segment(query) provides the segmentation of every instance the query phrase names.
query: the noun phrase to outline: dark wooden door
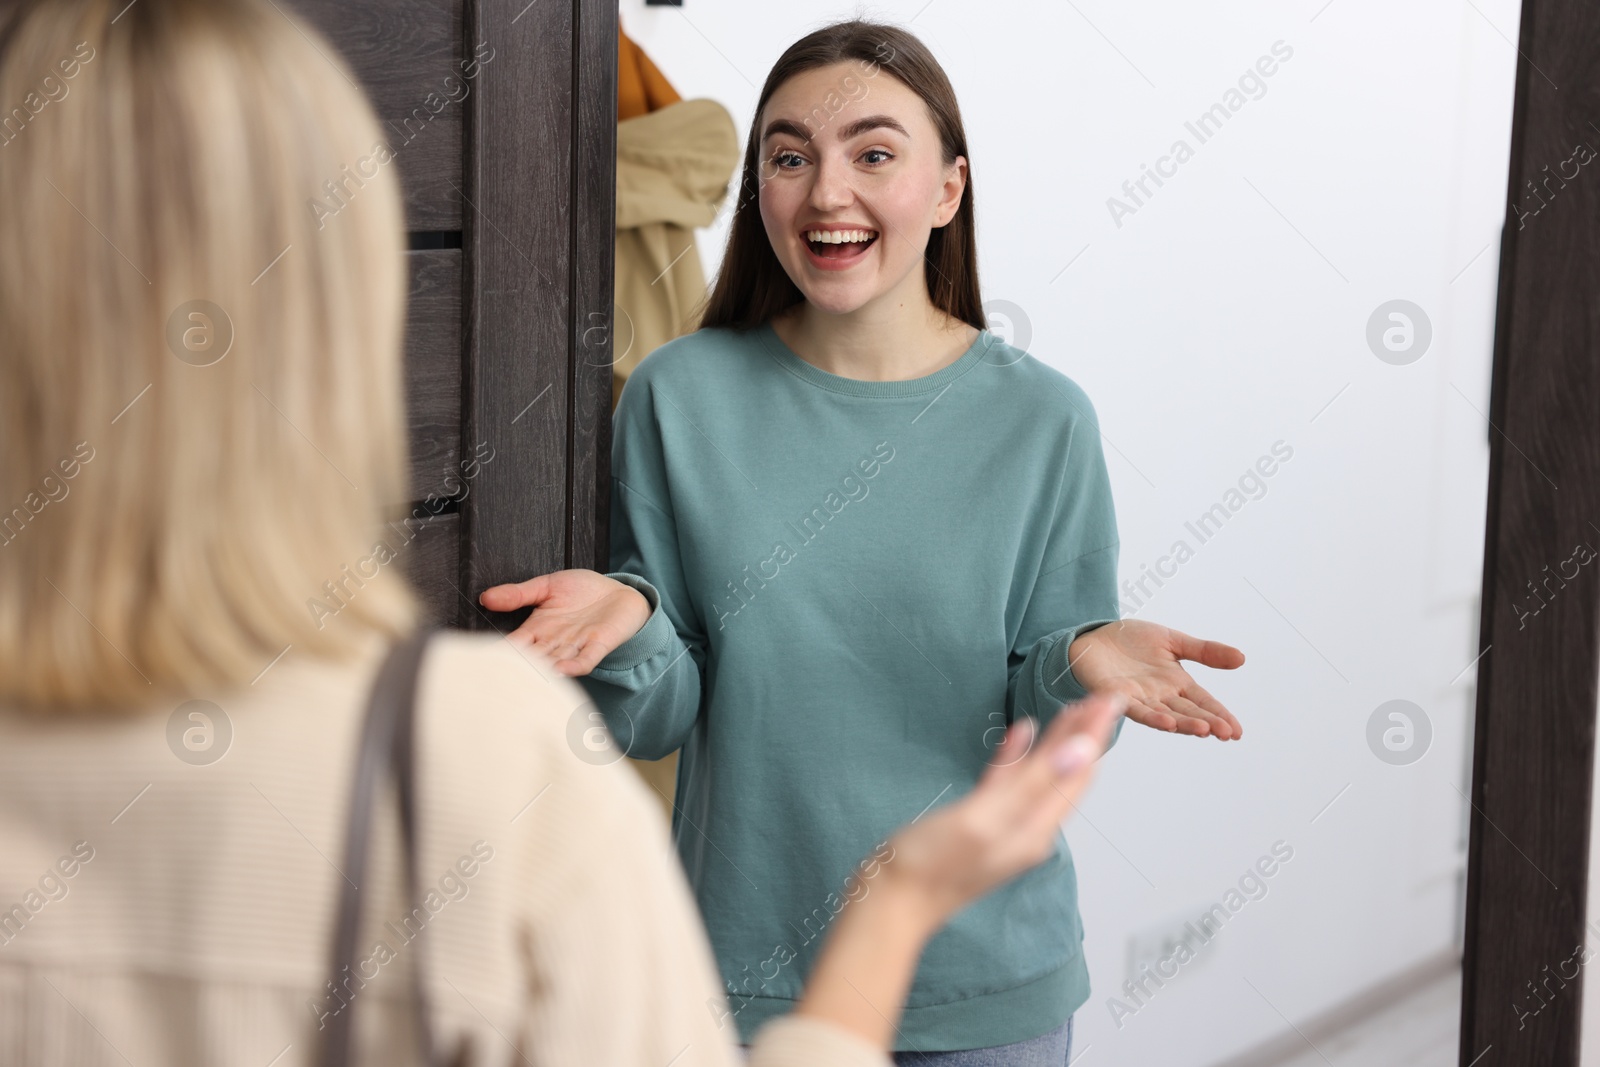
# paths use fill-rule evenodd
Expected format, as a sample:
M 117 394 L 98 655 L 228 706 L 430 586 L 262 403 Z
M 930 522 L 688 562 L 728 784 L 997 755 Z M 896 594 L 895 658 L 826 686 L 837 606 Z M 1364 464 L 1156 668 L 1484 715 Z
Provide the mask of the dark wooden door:
M 1525 0 L 1521 13 L 1506 222 L 1503 228 L 1489 427 L 1490 457 L 1468 870 L 1460 1059 L 1462 1067 L 1579 1064 L 1583 983 L 1597 979 L 1583 964 L 1594 951 L 1600 916 L 1586 915 L 1600 638 L 1600 566 L 1578 564 L 1600 549 L 1600 180 L 1600 110 L 1595 103 L 1600 84 L 1600 7 L 1583 0 Z M 1541 614 L 1538 628 L 1524 625 L 1530 604 Z
M 489 585 L 569 567 L 605 568 L 609 467 L 616 104 L 617 11 L 614 3 L 574 0 L 289 0 L 330 38 L 372 100 L 387 133 L 405 195 L 411 280 L 406 355 L 412 473 L 410 499 L 394 502 L 397 520 L 411 534 L 405 562 L 437 619 L 452 626 L 507 628 L 527 613 L 496 619 L 477 606 L 476 594 Z

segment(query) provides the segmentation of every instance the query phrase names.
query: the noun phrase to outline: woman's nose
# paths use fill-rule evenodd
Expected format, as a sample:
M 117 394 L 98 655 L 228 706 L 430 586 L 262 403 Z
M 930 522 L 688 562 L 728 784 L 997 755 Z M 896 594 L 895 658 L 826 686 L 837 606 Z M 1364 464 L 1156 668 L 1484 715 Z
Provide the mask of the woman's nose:
M 850 203 L 854 196 L 850 175 L 847 165 L 841 162 L 824 158 L 818 162 L 810 199 L 811 206 L 821 212 Z

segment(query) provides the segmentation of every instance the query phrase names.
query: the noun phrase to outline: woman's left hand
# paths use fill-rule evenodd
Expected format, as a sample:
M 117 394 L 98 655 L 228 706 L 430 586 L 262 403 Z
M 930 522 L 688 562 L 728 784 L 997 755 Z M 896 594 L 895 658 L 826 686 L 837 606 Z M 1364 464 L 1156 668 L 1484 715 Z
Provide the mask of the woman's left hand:
M 1068 650 L 1072 672 L 1084 688 L 1092 691 L 1105 690 L 1125 694 L 1130 699 L 1125 718 L 1155 729 L 1198 736 L 1214 736 L 1220 740 L 1239 739 L 1243 732 L 1238 720 L 1179 665 L 1179 660 L 1190 660 L 1218 669 L 1235 669 L 1245 662 L 1241 650 L 1215 641 L 1201 640 L 1159 624 L 1132 618 L 1102 625 L 1077 637 Z

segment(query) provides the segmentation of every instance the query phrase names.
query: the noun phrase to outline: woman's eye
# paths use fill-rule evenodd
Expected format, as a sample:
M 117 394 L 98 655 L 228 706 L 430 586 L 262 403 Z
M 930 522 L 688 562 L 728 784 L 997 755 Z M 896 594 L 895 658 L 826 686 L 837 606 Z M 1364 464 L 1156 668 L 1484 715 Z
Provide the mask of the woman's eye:
M 786 150 L 780 150 L 772 155 L 770 162 L 778 169 L 798 169 L 798 165 L 804 163 L 804 158 L 792 151 Z M 895 157 L 884 149 L 868 149 L 860 158 L 875 166 Z M 784 161 L 790 159 L 799 161 L 796 166 L 786 166 Z M 876 156 L 884 158 L 880 160 L 868 158 Z

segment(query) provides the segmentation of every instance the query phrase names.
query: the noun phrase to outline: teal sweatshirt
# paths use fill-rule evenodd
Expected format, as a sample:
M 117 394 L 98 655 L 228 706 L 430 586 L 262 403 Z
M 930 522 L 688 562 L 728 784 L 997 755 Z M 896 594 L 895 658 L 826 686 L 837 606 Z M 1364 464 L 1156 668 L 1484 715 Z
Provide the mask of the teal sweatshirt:
M 1116 521 L 1096 417 L 1087 395 L 1069 378 L 985 330 L 956 362 L 920 379 L 874 382 L 833 375 L 804 361 L 766 324 L 751 330 L 703 329 L 655 349 L 628 378 L 614 415 L 609 575 L 643 592 L 653 609 L 646 624 L 581 680 L 620 746 L 635 758 L 660 759 L 682 746 L 671 829 L 729 994 L 718 1020 L 747 1044 L 761 1022 L 792 1010 L 836 914 L 864 895 L 896 829 L 970 792 L 1013 718 L 1033 715 L 1043 728 L 1062 705 L 1086 695 L 1066 664 L 1076 635 L 1118 618 Z M 896 1050 L 966 1049 L 1020 1041 L 1056 1028 L 1089 997 L 1073 860 L 1062 837 L 1052 857 L 959 912 L 925 947 L 899 1028 Z

